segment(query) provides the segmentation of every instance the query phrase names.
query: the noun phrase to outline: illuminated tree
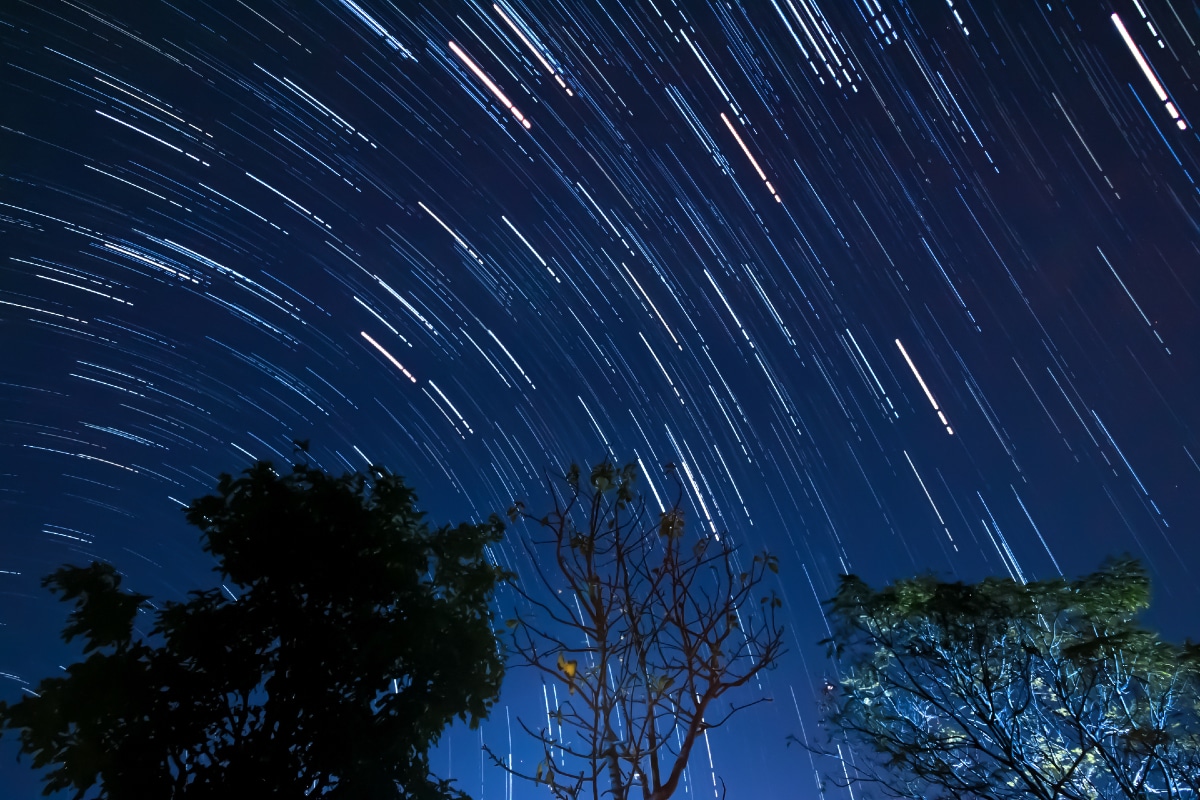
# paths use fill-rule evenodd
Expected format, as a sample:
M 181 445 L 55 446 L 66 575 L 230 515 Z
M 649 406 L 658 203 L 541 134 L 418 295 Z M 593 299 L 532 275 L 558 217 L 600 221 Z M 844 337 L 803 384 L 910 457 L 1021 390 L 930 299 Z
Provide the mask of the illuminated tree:
M 220 590 L 193 591 L 187 601 L 150 606 L 147 596 L 123 592 L 112 565 L 64 566 L 42 582 L 75 606 L 62 636 L 83 639 L 86 659 L 39 683 L 36 694 L 0 708 L 0 727 L 19 732 L 21 751 L 47 772 L 44 794 L 73 789 L 74 795 L 124 800 L 256 797 L 298 798 L 458 798 L 464 795 L 430 774 L 427 751 L 456 716 L 474 723 L 486 715 L 498 692 L 503 666 L 487 606 L 499 573 L 485 558 L 484 548 L 500 537 L 501 522 L 430 530 L 415 507 L 415 496 L 400 478 L 381 469 L 335 478 L 303 464 L 282 477 L 262 462 L 237 479 L 223 474 L 216 494 L 195 500 L 187 511 L 231 596 Z
M 782 652 L 782 630 L 774 618 L 781 601 L 772 593 L 760 597 L 767 572 L 777 572 L 777 558 L 764 552 L 743 567 L 728 536 L 687 534 L 679 501 L 653 521 L 635 487 L 636 472 L 632 464 L 619 469 L 607 461 L 595 467 L 582 486 L 578 468 L 573 466 L 561 485 L 552 485 L 553 509 L 544 516 L 531 515 L 519 504 L 509 514 L 532 523 L 536 531 L 523 541 L 538 573 L 535 583 L 514 585 L 522 603 L 510 625 L 513 661 L 537 670 L 553 691 L 554 703 L 544 724 L 520 723 L 539 745 L 541 760 L 531 775 L 495 759 L 511 771 L 545 786 L 561 800 L 640 797 L 646 800 L 665 800 L 678 789 L 692 751 L 707 731 L 724 723 L 734 712 L 765 699 L 752 697 L 738 705 L 722 703 L 726 694 L 742 687 L 774 663 Z
M 827 684 L 826 720 L 851 782 L 876 786 L 889 796 L 926 799 L 979 798 L 986 800 L 1134 800 L 1195 798 L 1200 787 L 1200 647 L 1169 644 L 1137 623 L 1137 614 L 1148 606 L 1149 583 L 1138 563 L 1122 559 L 1079 581 L 1053 580 L 1022 585 L 1009 579 L 990 579 L 974 585 L 940 583 L 928 577 L 902 581 L 877 592 L 855 577 L 847 575 L 831 604 L 834 654 L 842 674 L 839 685 Z

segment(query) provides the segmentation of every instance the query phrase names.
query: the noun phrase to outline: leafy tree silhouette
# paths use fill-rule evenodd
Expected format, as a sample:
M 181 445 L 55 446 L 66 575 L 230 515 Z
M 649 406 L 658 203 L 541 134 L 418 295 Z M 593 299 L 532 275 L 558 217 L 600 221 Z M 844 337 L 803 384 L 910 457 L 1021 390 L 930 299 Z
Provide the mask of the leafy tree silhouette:
M 217 571 L 233 597 L 218 589 L 191 592 L 187 601 L 151 606 L 148 596 L 125 592 L 113 565 L 64 566 L 42 582 L 63 600 L 75 603 L 62 637 L 83 640 L 85 659 L 42 681 L 34 695 L 0 707 L 0 730 L 19 732 L 21 754 L 32 756 L 33 767 L 46 769 L 44 795 L 70 788 L 76 798 L 227 798 L 231 797 L 416 798 L 434 800 L 466 797 L 449 782 L 431 776 L 427 752 L 455 717 L 476 725 L 496 699 L 504 667 L 487 606 L 495 585 L 507 576 L 487 560 L 484 548 L 501 538 L 500 519 L 430 530 L 415 507 L 416 496 L 401 478 L 381 468 L 337 478 L 302 463 L 283 476 L 263 461 L 235 478 L 222 474 L 216 493 L 194 501 L 186 512 L 188 521 L 201 529 L 203 548 L 218 559 Z M 148 635 L 134 632 L 151 619 Z

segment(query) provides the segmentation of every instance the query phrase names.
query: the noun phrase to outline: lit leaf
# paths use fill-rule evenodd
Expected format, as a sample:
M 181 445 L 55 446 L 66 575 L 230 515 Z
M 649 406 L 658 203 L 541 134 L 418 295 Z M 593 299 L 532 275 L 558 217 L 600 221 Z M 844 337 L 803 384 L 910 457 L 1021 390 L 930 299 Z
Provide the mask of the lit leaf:
M 558 669 L 564 673 L 569 681 L 573 682 L 577 669 L 577 660 L 573 660 L 567 661 L 561 652 L 558 655 L 557 665 Z

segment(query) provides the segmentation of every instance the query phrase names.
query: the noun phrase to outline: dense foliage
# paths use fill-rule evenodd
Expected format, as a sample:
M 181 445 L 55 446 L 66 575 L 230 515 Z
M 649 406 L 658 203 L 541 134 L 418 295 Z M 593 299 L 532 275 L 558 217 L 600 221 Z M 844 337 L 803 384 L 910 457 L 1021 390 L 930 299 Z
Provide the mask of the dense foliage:
M 632 464 L 619 469 L 608 461 L 596 465 L 584 481 L 574 465 L 563 481 L 552 485 L 553 507 L 546 515 L 532 515 L 519 504 L 509 513 L 534 525 L 533 535 L 523 540 L 538 571 L 534 582 L 514 585 L 522 600 L 510 624 L 514 663 L 536 669 L 553 689 L 553 705 L 543 725 L 522 717 L 521 724 L 537 742 L 543 759 L 531 773 L 514 772 L 548 788 L 560 800 L 591 798 L 667 800 L 679 787 L 690 756 L 706 731 L 722 724 L 737 710 L 765 699 L 753 693 L 738 706 L 722 702 L 776 662 L 783 649 L 782 630 L 775 617 L 780 602 L 773 592 L 764 594 L 764 580 L 778 569 L 775 557 L 763 552 L 743 566 L 729 536 L 687 533 L 679 501 L 654 518 L 635 489 L 636 471 Z
M 415 495 L 400 478 L 381 469 L 338 478 L 303 464 L 282 477 L 262 462 L 235 479 L 222 474 L 216 494 L 197 499 L 187 510 L 187 520 L 201 529 L 204 549 L 216 557 L 223 588 L 192 592 L 186 601 L 151 606 L 146 596 L 121 591 L 121 578 L 112 565 L 66 566 L 44 579 L 44 586 L 75 605 L 63 638 L 83 640 L 86 659 L 41 682 L 35 695 L 0 707 L 2 728 L 19 732 L 21 749 L 37 767 L 47 768 L 45 794 L 64 789 L 113 800 L 157 798 L 304 797 L 349 798 L 452 798 L 461 794 L 429 774 L 428 749 L 455 717 L 474 724 L 488 713 L 504 672 L 487 605 L 500 574 L 485 557 L 485 547 L 500 538 L 501 522 L 430 530 L 415 507 Z
M 846 576 L 831 604 L 834 652 L 842 677 L 827 686 L 826 717 L 850 781 L 873 784 L 889 795 L 910 798 L 982 798 L 986 800 L 1130 800 L 1194 798 L 1200 785 L 1200 647 L 1170 644 L 1140 625 L 1136 617 L 1149 604 L 1149 581 L 1138 563 L 1122 559 L 1083 579 L 1022 583 L 994 578 L 972 585 L 939 582 L 929 577 L 903 580 L 876 592 L 855 576 Z

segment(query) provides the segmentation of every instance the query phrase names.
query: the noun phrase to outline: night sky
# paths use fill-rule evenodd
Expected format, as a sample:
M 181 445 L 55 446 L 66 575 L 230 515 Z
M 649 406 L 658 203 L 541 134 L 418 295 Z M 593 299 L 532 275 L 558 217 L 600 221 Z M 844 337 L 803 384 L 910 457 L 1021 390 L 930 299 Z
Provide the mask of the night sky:
M 215 580 L 180 507 L 258 458 L 288 464 L 294 439 L 311 439 L 314 460 L 336 473 L 382 463 L 410 479 L 434 523 L 484 518 L 522 496 L 537 508 L 545 474 L 604 457 L 642 463 L 652 511 L 674 491 L 660 465 L 678 463 L 689 524 L 779 554 L 790 654 L 761 684 L 774 699 L 714 731 L 694 758 L 685 797 L 713 797 L 713 765 L 735 796 L 816 797 L 814 763 L 784 737 L 812 735 L 817 687 L 830 670 L 815 642 L 827 634 L 820 607 L 846 570 L 877 582 L 925 571 L 967 580 L 998 574 L 1029 580 L 1090 572 L 1108 555 L 1129 552 L 1149 565 L 1156 591 L 1152 621 L 1178 639 L 1196 633 L 1200 436 L 1200 146 L 1189 113 L 1200 108 L 1200 15 L 1192 2 L 764 0 L 742 3 L 341 0 L 11 1 L 0 12 L 0 695 L 11 699 L 76 655 L 57 640 L 66 609 L 37 586 L 61 562 L 114 561 L 135 590 L 174 599 Z M 479 759 L 479 740 L 523 758 L 516 718 L 545 719 L 541 688 L 517 675 L 481 732 L 454 731 L 434 765 L 479 799 L 536 796 Z M 0 747 L 0 795 L 34 797 L 37 778 Z M 527 576 L 533 567 L 510 541 L 494 551 L 498 561 Z

